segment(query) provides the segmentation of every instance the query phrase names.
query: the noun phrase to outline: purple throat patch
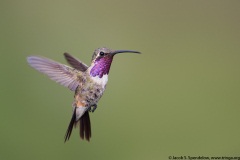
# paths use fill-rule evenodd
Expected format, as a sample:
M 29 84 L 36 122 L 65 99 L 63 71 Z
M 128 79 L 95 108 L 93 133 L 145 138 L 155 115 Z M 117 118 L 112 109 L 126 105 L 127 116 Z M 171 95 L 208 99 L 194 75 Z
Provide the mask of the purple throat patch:
M 109 73 L 110 68 L 113 58 L 111 57 L 104 57 L 100 59 L 95 61 L 95 63 L 93 67 L 90 72 L 90 75 L 94 77 L 97 76 L 100 78 L 102 78 L 102 76 Z

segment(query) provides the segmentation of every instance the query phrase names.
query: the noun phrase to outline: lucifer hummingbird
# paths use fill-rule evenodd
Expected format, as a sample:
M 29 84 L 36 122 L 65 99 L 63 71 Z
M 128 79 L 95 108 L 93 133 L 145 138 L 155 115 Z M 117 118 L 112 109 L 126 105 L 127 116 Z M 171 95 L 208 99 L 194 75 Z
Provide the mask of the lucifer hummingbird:
M 114 55 L 127 52 L 132 53 L 141 53 L 137 51 L 127 50 L 111 50 L 107 48 L 99 48 L 94 51 L 92 58 L 91 66 L 89 67 L 85 64 L 79 60 L 67 53 L 63 53 L 67 61 L 72 67 L 67 66 L 49 59 L 37 56 L 30 56 L 26 58 L 30 66 L 43 73 L 49 76 L 49 78 L 57 82 L 75 92 L 74 101 L 72 105 L 73 109 L 72 117 L 65 135 L 65 142 L 70 138 L 73 127 L 79 125 L 80 129 L 80 135 L 81 139 L 85 139 L 89 141 L 91 137 L 91 126 L 90 121 L 89 112 L 93 112 L 97 108 L 97 104 L 99 100 L 102 96 L 107 84 L 109 72 Z

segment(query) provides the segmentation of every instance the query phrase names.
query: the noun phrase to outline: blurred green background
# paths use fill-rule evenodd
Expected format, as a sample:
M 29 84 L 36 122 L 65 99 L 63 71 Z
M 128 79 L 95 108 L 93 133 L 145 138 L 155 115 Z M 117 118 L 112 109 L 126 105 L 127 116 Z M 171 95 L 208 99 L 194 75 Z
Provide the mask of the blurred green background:
M 116 159 L 168 159 L 168 156 L 239 156 L 240 144 L 240 71 L 240 1 L 236 0 L 228 1 L 215 0 L 211 1 L 163 1 L 123 0 L 119 1 L 109 0 L 95 1 L 77 0 L 63 1 L 1 0 L 0 5 L 0 59 L 1 82 L 0 87 L 0 125 L 1 129 L 0 144 L 0 159 Z M 94 49 L 103 46 L 115 49 L 128 49 L 142 51 L 142 55 L 128 54 L 122 54 L 115 57 L 111 68 L 107 90 L 98 104 L 98 109 L 91 116 L 92 129 L 93 135 L 90 143 L 80 140 L 78 130 L 74 130 L 70 141 L 64 144 L 63 138 L 71 117 L 72 109 L 73 93 L 28 66 L 25 58 L 30 55 L 41 55 L 55 60 L 64 63 L 63 52 L 69 52 L 89 65 Z

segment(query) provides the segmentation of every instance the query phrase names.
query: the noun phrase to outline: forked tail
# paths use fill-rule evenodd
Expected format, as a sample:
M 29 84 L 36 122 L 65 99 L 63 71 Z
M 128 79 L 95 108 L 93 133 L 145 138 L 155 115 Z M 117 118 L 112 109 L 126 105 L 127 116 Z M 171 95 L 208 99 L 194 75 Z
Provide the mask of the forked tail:
M 91 135 L 91 125 L 90 121 L 89 112 L 87 111 L 82 115 L 78 121 L 76 121 L 76 107 L 75 107 L 72 117 L 67 130 L 65 136 L 64 140 L 65 139 L 64 143 L 65 142 L 70 139 L 70 137 L 72 132 L 73 126 L 77 127 L 76 126 L 80 120 L 80 127 L 79 125 L 80 131 L 80 136 L 82 140 L 87 139 L 85 140 L 90 141 Z

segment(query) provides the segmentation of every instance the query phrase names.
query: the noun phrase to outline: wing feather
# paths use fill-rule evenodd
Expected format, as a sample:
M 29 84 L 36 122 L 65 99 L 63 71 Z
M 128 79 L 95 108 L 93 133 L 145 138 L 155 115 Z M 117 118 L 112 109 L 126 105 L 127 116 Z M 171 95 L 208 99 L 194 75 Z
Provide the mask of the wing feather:
M 65 58 L 70 65 L 74 68 L 80 71 L 85 72 L 88 68 L 88 66 L 76 58 L 72 56 L 68 53 L 64 53 Z
M 49 78 L 64 86 L 69 88 L 70 90 L 75 91 L 78 86 L 80 82 L 79 78 L 82 73 L 72 68 L 62 64 L 46 58 L 35 56 L 31 56 L 27 58 L 27 60 L 30 66 L 43 73 L 49 76 Z

